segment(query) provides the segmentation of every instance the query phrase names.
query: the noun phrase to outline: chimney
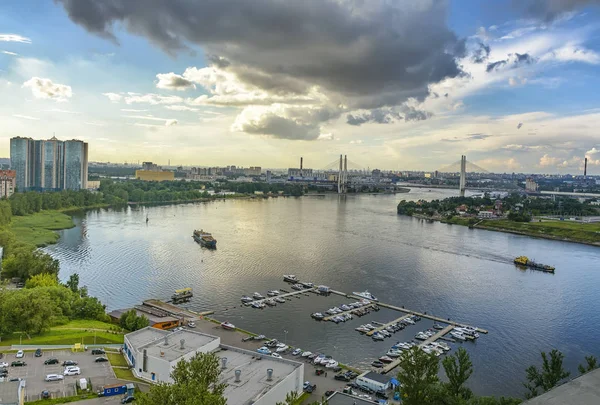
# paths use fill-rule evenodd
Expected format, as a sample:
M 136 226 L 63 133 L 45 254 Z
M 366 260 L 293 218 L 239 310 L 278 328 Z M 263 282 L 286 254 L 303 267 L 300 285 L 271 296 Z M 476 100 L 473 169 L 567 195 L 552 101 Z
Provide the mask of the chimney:
M 303 168 L 303 157 L 301 157 L 300 160 L 300 170 L 304 169 Z
M 273 371 L 273 369 L 269 368 L 267 370 L 267 381 L 272 381 Z
M 589 158 L 585 157 L 584 166 L 584 177 L 587 176 L 587 165 L 588 159 Z
M 235 370 L 235 382 L 240 382 L 241 370 Z
M 181 339 L 180 342 L 180 349 L 183 350 L 185 349 L 185 339 Z
M 228 361 L 227 357 L 222 357 L 221 359 L 222 365 L 222 369 L 226 369 L 227 367 L 227 359 Z
M 169 344 L 168 335 L 166 335 L 164 339 L 164 346 L 168 346 Z

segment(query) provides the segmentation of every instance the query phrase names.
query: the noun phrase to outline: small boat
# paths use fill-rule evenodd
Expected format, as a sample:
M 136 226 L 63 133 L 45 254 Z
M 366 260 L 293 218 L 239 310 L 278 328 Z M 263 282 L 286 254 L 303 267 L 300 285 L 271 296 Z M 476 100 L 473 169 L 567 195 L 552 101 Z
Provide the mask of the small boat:
M 384 336 L 379 333 L 376 333 L 372 335 L 372 339 L 378 341 L 376 340 L 381 341 L 385 339 Z
M 256 308 L 261 309 L 265 307 L 265 304 L 261 302 L 252 302 L 251 306 L 254 308 Z
M 384 363 L 390 363 L 394 360 L 391 357 L 387 356 L 382 356 L 379 358 L 379 362 L 380 361 Z
M 193 295 L 192 288 L 185 288 L 176 290 L 175 291 L 171 298 L 174 302 L 180 301 L 187 300 L 193 297 Z
M 304 289 L 304 287 L 300 284 L 295 284 L 291 286 L 292 289 L 297 290 L 299 291 Z
M 345 304 L 343 304 L 339 307 L 344 311 L 350 311 L 352 308 L 349 306 Z
M 451 333 L 450 331 L 450 335 L 455 338 L 461 341 L 465 341 L 466 340 L 466 336 L 459 332 L 452 331 Z
M 308 288 L 314 288 L 314 284 L 311 282 L 302 282 L 300 283 L 303 287 Z
M 256 300 L 260 300 L 266 298 L 263 295 L 258 292 L 256 292 L 253 294 L 253 298 Z
M 311 354 L 307 357 L 311 360 L 312 360 L 318 356 L 320 354 L 316 353 L 312 353 L 314 354 Z
M 463 334 L 466 336 L 471 336 L 475 338 L 479 338 L 479 334 L 473 328 L 455 327 L 454 330 Z
M 221 327 L 228 330 L 235 330 L 235 325 L 227 321 L 220 323 L 220 325 Z
M 273 297 L 278 295 L 281 293 L 277 290 L 269 290 L 267 293 L 267 295 Z
M 303 351 L 299 348 L 295 349 L 291 354 L 294 356 L 297 356 L 301 354 L 302 352 Z
M 277 353 L 281 353 L 284 352 L 289 349 L 289 346 L 285 345 L 278 347 L 276 350 Z
M 426 340 L 430 337 L 428 335 L 422 332 L 420 332 L 415 335 L 415 339 L 422 340 Z
M 397 350 L 389 350 L 386 354 L 386 356 L 393 358 L 395 358 L 399 357 L 402 353 L 401 351 Z
M 372 330 L 376 329 L 377 328 L 370 324 L 366 324 L 364 325 L 367 329 Z
M 242 295 L 241 300 L 244 303 L 248 303 L 253 302 L 253 298 L 248 296 L 243 296 Z
M 379 332 L 385 337 L 391 337 L 391 334 L 386 330 L 384 329 Z
M 324 354 L 320 354 L 314 358 L 313 361 L 314 364 L 319 364 L 324 360 L 326 356 Z
M 433 326 L 433 328 L 437 330 L 440 330 L 444 329 L 444 326 L 440 324 L 436 323 L 434 323 Z
M 271 306 L 276 306 L 276 302 L 272 299 L 267 299 L 265 302 L 266 305 Z
M 274 300 L 275 301 L 279 303 L 284 303 L 287 301 L 283 298 L 279 297 L 275 297 Z
M 283 279 L 285 282 L 296 283 L 298 282 L 298 280 L 297 276 L 293 275 L 285 275 L 284 274 Z
M 370 329 L 369 329 L 365 327 L 363 326 L 365 325 L 362 325 L 354 329 L 357 331 L 362 332 L 360 333 L 365 333 L 369 332 Z
M 409 318 L 405 318 L 402 322 L 404 322 L 408 324 L 413 325 L 415 324 L 414 320 L 413 320 Z
M 266 338 L 265 335 L 259 335 L 255 337 L 254 336 L 254 340 L 264 340 Z
M 421 319 L 421 317 L 417 315 L 413 315 L 411 318 L 416 322 L 420 321 Z
M 311 314 L 311 317 L 317 320 L 321 320 L 324 319 L 325 316 L 322 313 L 319 312 Z
M 358 296 L 365 299 L 373 301 L 378 301 L 378 299 L 372 294 L 366 290 L 363 292 L 353 292 L 353 295 Z
M 373 367 L 380 368 L 384 366 L 384 365 L 385 364 L 380 361 L 373 361 L 371 364 Z
M 329 360 L 327 364 L 324 366 L 327 368 L 334 368 L 339 366 L 339 363 L 336 361 L 332 359 L 333 360 Z
M 306 351 L 302 353 L 301 356 L 302 357 L 307 357 L 313 354 L 311 353 L 313 352 L 307 351 Z

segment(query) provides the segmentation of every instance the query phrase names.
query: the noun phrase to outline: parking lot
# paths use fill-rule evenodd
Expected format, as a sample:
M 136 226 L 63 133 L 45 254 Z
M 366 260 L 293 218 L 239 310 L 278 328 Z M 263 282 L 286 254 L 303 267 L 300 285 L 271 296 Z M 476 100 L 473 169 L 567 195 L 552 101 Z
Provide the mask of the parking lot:
M 91 383 L 93 392 L 106 384 L 111 384 L 117 382 L 109 362 L 95 363 L 96 355 L 92 355 L 90 351 L 86 352 L 72 352 L 68 350 L 49 350 L 43 352 L 42 357 L 35 357 L 33 352 L 26 352 L 23 358 L 17 359 L 14 353 L 6 353 L 0 361 L 9 363 L 8 378 L 23 378 L 26 382 L 26 401 L 33 401 L 41 398 L 41 391 L 48 390 L 52 398 L 76 395 L 76 382 L 81 378 L 85 378 Z M 81 375 L 66 376 L 60 381 L 46 382 L 45 377 L 49 374 L 63 374 L 64 368 L 61 363 L 66 360 L 72 360 L 76 361 L 81 370 Z M 26 365 L 19 367 L 10 367 L 10 363 L 17 360 L 25 361 Z M 50 358 L 55 358 L 59 360 L 58 364 L 47 365 L 43 363 Z

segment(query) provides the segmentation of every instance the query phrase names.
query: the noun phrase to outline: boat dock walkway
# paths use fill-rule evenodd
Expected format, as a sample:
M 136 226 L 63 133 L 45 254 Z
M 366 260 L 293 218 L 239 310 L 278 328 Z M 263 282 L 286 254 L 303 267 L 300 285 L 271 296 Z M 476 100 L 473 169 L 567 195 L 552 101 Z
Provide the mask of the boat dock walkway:
M 273 299 L 277 297 L 284 298 L 294 296 L 299 294 L 312 292 L 314 293 L 318 292 L 313 288 L 309 288 L 311 289 L 306 289 L 294 291 L 286 293 L 271 297 L 266 297 L 263 299 L 253 301 L 245 304 L 247 306 L 251 306 L 254 302 L 263 303 L 269 299 Z
M 172 316 L 179 318 L 183 318 L 187 320 L 194 319 L 214 313 L 214 311 L 196 312 L 187 310 L 169 303 L 155 299 L 151 299 L 143 301 L 143 305 L 163 311 L 167 313 Z
M 449 325 L 442 330 L 441 330 L 418 345 L 420 348 L 439 339 L 454 329 L 454 325 Z M 381 369 L 381 374 L 385 374 L 398 366 L 400 362 L 399 357 L 393 361 L 387 364 Z
M 377 328 L 370 331 L 366 333 L 367 336 L 371 336 L 376 333 L 384 329 L 389 326 L 399 322 L 406 318 L 410 317 L 411 316 L 410 314 L 406 314 L 399 318 L 387 323 L 388 324 L 383 324 Z
M 354 311 L 357 310 L 357 308 L 353 308 L 350 310 L 342 312 L 332 315 L 323 318 L 324 321 L 329 321 L 333 318 L 337 316 L 342 316 L 346 314 L 350 314 Z M 373 304 L 369 304 L 359 308 L 358 309 L 366 308 L 371 308 L 375 305 Z

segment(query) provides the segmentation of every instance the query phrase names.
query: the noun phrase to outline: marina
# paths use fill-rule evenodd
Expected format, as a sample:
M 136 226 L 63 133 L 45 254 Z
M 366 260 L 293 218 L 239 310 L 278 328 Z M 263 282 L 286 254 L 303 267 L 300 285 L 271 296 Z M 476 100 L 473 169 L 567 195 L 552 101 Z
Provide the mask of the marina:
M 372 330 L 366 333 L 367 336 L 371 336 L 376 333 L 379 332 L 392 325 L 402 321 L 403 320 L 410 317 L 411 315 L 412 314 L 408 314 L 404 315 L 399 318 L 385 324 L 383 324 L 375 329 Z M 374 323 L 376 322 L 371 322 Z
M 343 316 L 351 314 L 355 311 L 356 311 L 356 308 L 353 308 L 353 309 L 335 314 L 327 316 L 324 318 L 322 319 L 325 321 L 329 321 L 333 320 L 334 317 L 339 316 Z M 368 304 L 360 308 L 368 309 L 372 309 L 374 306 L 374 304 Z

